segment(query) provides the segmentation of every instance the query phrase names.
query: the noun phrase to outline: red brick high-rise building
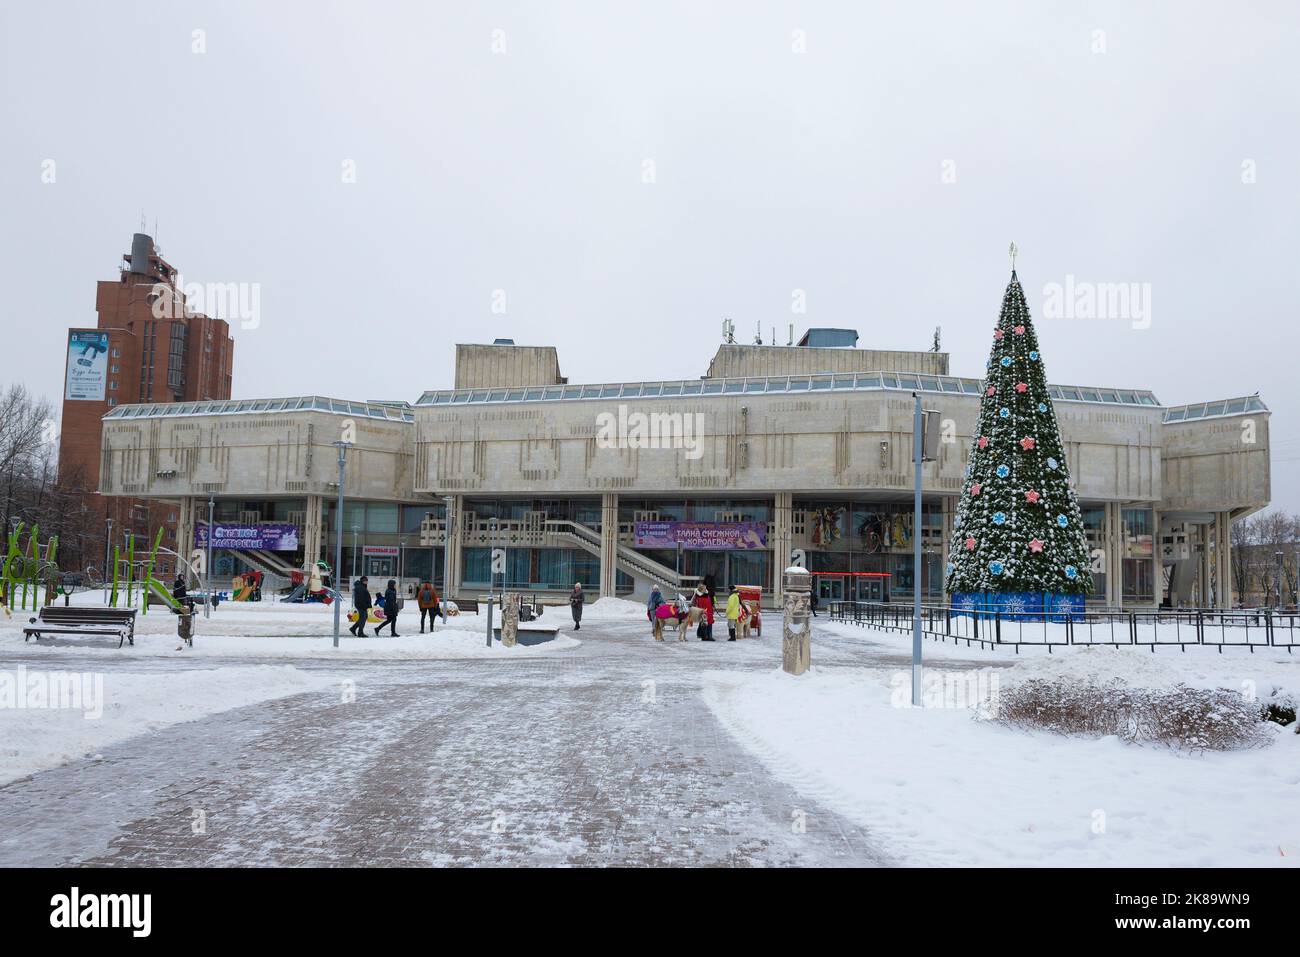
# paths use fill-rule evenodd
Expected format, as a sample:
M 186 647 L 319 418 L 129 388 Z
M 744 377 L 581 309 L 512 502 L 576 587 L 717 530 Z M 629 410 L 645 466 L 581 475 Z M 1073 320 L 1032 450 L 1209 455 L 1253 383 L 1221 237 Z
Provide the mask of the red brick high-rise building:
M 163 542 L 175 544 L 175 510 L 156 503 L 99 495 L 102 416 L 117 405 L 135 403 L 168 403 L 231 398 L 234 344 L 227 321 L 188 311 L 177 270 L 162 258 L 150 235 L 136 233 L 117 280 L 98 281 L 96 293 L 97 327 L 70 329 L 59 454 L 59 482 L 65 487 L 86 490 L 85 505 L 104 520 L 105 539 L 112 520 L 112 544 L 123 544 L 126 534 L 135 533 L 137 548 L 147 547 L 160 524 L 168 527 Z

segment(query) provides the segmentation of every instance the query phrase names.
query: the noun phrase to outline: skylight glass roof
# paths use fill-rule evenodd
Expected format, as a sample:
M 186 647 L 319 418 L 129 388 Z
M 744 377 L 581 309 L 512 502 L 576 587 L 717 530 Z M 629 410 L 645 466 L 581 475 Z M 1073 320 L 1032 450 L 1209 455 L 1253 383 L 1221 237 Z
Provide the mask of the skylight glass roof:
M 105 415 L 104 419 L 118 419 L 239 414 L 270 414 L 295 411 L 319 411 L 337 414 L 392 421 L 413 422 L 414 415 L 410 405 L 357 402 L 317 396 L 303 396 L 286 398 L 235 400 L 212 400 L 197 402 L 120 405 Z
M 786 376 L 654 381 L 647 382 L 537 387 L 521 390 L 446 390 L 425 392 L 415 404 L 422 407 L 430 406 L 508 402 L 560 401 L 582 399 L 626 399 L 686 395 L 743 395 L 829 391 L 918 390 L 924 392 L 977 395 L 983 391 L 983 380 L 946 376 L 874 371 L 870 372 L 810 374 Z M 1104 402 L 1122 405 L 1157 407 L 1161 404 L 1151 391 L 1105 389 L 1049 385 L 1049 392 L 1056 401 Z

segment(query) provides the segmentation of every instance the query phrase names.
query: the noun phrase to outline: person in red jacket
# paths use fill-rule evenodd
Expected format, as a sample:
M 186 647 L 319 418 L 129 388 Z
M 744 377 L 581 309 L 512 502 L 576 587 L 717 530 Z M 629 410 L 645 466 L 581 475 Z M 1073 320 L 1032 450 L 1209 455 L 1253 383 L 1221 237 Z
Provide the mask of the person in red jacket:
M 691 602 L 691 606 L 701 608 L 702 614 L 701 628 L 702 634 L 701 641 L 713 641 L 712 630 L 714 619 L 714 609 L 712 599 L 704 585 L 699 584 Z

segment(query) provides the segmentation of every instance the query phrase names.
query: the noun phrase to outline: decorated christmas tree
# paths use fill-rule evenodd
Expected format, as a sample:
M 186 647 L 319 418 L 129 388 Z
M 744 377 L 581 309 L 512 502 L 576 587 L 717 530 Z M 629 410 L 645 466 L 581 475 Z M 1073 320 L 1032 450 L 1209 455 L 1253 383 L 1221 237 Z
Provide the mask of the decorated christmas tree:
M 1044 365 L 1024 295 L 1014 268 L 1006 289 L 990 355 L 978 421 L 956 517 L 946 584 L 955 606 L 1014 612 L 1069 608 L 1082 610 L 1082 597 L 1092 591 L 1088 549 L 1076 496 L 1071 486 L 1058 424 L 1048 390 Z

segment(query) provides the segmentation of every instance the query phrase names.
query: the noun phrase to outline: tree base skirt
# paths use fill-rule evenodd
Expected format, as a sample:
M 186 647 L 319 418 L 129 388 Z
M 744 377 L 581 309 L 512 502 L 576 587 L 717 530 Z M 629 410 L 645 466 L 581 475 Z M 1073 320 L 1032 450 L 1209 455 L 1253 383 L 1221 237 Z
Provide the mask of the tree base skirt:
M 954 612 L 973 616 L 988 617 L 998 613 L 1002 620 L 1019 621 L 1043 621 L 1045 616 L 1048 621 L 1063 622 L 1071 618 L 1078 620 L 1085 613 L 1085 596 L 1080 594 L 1068 594 L 1041 592 L 958 592 L 951 595 L 951 605 Z

